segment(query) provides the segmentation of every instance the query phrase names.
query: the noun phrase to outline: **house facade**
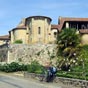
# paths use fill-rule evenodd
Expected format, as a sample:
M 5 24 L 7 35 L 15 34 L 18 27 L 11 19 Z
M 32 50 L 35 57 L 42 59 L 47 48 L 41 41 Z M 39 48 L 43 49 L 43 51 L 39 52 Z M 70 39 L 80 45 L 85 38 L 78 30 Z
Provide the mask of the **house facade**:
M 17 27 L 12 29 L 12 30 L 9 31 L 9 38 L 7 38 L 11 40 L 10 41 L 11 45 L 13 43 L 17 40 L 22 40 L 23 44 L 30 44 L 41 43 L 45 44 L 50 43 L 54 43 L 56 39 L 57 34 L 60 32 L 61 32 L 62 29 L 67 28 L 75 28 L 77 29 L 77 33 L 80 33 L 82 41 L 81 40 L 82 44 L 88 44 L 88 18 L 73 18 L 63 17 L 59 17 L 58 22 L 58 24 L 51 24 L 52 19 L 50 17 L 42 16 L 31 16 L 23 19 L 21 19 L 23 20 L 19 23 Z M 1 38 L 0 40 L 1 42 Z
M 59 20 L 59 27 L 60 25 L 59 30 L 61 30 L 65 28 L 75 28 L 77 30 L 77 34 L 78 32 L 81 36 L 81 43 L 84 44 L 88 44 L 88 18 L 72 18 L 60 17 Z

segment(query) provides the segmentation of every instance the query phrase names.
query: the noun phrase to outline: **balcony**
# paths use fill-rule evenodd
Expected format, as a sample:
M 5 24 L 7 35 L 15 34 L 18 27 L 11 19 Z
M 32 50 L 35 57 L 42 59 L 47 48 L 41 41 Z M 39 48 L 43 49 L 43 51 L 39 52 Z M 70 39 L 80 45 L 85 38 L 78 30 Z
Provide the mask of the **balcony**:
M 79 33 L 84 34 L 88 34 L 88 29 L 79 29 Z

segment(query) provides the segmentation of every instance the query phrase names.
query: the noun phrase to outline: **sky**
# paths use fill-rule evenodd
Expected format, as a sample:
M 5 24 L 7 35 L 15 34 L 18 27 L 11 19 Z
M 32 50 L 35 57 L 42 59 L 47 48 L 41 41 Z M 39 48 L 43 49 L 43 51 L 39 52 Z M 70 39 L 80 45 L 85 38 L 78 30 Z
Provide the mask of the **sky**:
M 20 22 L 22 18 L 26 18 L 26 17 L 39 15 L 43 16 L 47 16 L 51 18 L 52 18 L 52 24 L 58 24 L 58 20 L 59 16 L 66 17 L 81 17 L 88 18 L 88 0 L 0 0 L 0 36 L 5 35 L 9 34 L 8 33 L 8 31 L 9 31 L 16 27 Z

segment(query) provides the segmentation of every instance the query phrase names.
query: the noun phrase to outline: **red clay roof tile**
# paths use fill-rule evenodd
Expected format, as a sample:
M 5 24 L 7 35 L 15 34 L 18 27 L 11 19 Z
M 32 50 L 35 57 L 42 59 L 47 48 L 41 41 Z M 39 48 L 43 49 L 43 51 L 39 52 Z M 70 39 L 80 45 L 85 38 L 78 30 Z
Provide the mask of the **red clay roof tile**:
M 5 36 L 0 36 L 0 40 L 9 40 L 9 35 L 3 35 Z

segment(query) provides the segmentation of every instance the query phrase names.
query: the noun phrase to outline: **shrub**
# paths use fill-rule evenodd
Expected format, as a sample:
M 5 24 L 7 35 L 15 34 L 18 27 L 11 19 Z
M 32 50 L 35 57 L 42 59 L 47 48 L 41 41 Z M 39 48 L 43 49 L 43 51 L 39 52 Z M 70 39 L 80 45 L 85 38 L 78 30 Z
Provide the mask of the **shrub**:
M 83 45 L 80 51 L 80 54 L 78 58 L 87 60 L 88 61 L 87 57 L 88 59 L 88 45 Z
M 9 72 L 13 72 L 22 71 L 26 71 L 27 69 L 27 65 L 21 64 L 23 65 L 19 65 L 17 62 L 13 62 L 9 64 L 7 64 L 7 63 L 3 65 L 0 65 L 0 71 Z
M 20 66 L 19 64 L 19 71 L 27 71 L 27 67 L 28 65 L 21 64 Z
M 22 40 L 17 40 L 13 43 L 20 44 L 24 43 L 23 42 Z
M 10 72 L 10 69 L 9 64 L 5 63 L 7 64 L 2 65 L 2 70 L 0 71 L 9 72 Z
M 33 73 L 41 73 L 43 69 L 43 65 L 42 67 L 38 62 L 39 61 L 34 60 L 34 62 L 33 60 L 29 66 L 28 64 L 28 72 Z
M 11 62 L 13 63 L 9 64 L 9 70 L 10 72 L 14 72 L 19 70 L 19 64 L 15 62 Z

